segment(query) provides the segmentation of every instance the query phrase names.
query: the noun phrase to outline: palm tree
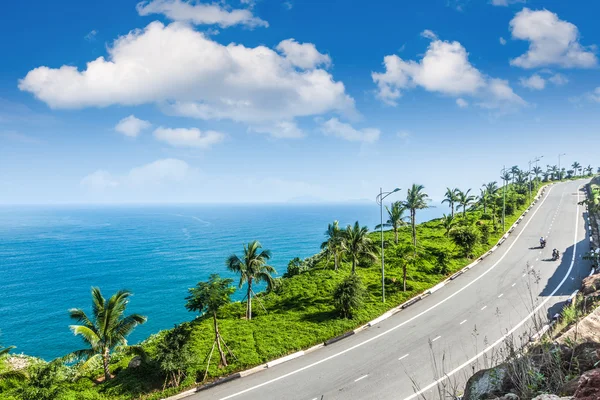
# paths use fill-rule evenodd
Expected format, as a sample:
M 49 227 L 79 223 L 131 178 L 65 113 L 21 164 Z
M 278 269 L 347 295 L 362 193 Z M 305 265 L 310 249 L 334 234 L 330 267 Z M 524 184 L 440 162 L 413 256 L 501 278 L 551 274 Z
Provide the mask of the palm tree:
M 483 187 L 481 188 L 480 189 L 480 195 L 478 198 L 480 203 L 483 207 L 483 213 L 486 214 L 487 214 L 487 201 L 488 197 L 486 191 L 484 187 Z
M 235 254 L 228 257 L 226 261 L 226 266 L 231 271 L 240 274 L 239 288 L 241 288 L 247 281 L 247 305 L 246 318 L 251 321 L 252 311 L 252 297 L 254 293 L 252 289 L 253 282 L 267 282 L 267 289 L 273 288 L 274 280 L 272 276 L 276 271 L 273 267 L 267 264 L 271 257 L 271 251 L 262 249 L 261 243 L 256 240 L 244 246 L 244 255 L 242 260 Z
M 492 213 L 493 225 L 495 226 L 496 203 L 497 193 L 499 189 L 496 181 L 493 181 L 488 183 L 484 185 L 485 187 L 486 196 L 487 196 L 489 202 L 491 202 L 492 206 Z
M 444 200 L 442 200 L 442 203 L 448 203 L 450 208 L 451 208 L 451 216 L 454 217 L 454 210 L 455 212 L 454 206 L 458 199 L 457 198 L 457 193 L 458 189 L 454 188 L 455 189 L 451 189 L 447 187 L 447 190 L 445 194 Z
M 466 218 L 466 208 L 472 204 L 476 198 L 475 196 L 468 194 L 472 191 L 469 188 L 466 192 L 458 191 L 458 201 L 459 205 L 463 207 L 463 218 Z
M 516 178 L 520 173 L 521 172 L 518 166 L 515 165 L 510 168 L 510 172 L 512 176 L 513 183 L 514 183 Z
M 11 346 L 4 348 L 0 348 L 0 357 L 4 355 L 9 353 L 11 350 L 15 348 L 15 346 Z
M 593 171 L 593 167 L 590 165 L 589 165 L 585 168 L 586 174 L 587 175 L 591 175 Z
M 354 225 L 348 225 L 344 232 L 343 245 L 344 250 L 352 260 L 352 274 L 355 274 L 356 266 L 359 260 L 364 257 L 373 260 L 377 260 L 376 251 L 376 245 L 368 236 L 368 228 L 365 226 L 361 227 L 357 220 Z
M 427 203 L 430 201 L 427 194 L 423 191 L 424 187 L 423 185 L 413 184 L 411 188 L 408 189 L 407 193 L 407 197 L 403 204 L 405 208 L 410 210 L 410 215 L 412 231 L 412 236 L 413 246 L 416 246 L 417 242 L 416 231 L 416 210 L 424 209 L 429 207 Z
M 327 240 L 321 244 L 321 249 L 326 251 L 327 255 L 334 255 L 334 268 L 337 272 L 339 264 L 339 256 L 342 250 L 343 231 L 339 227 L 339 223 L 337 220 L 332 223 L 334 224 L 329 224 L 326 232 L 325 233 Z
M 400 201 L 398 201 L 391 204 L 391 209 L 386 206 L 386 209 L 388 214 L 388 218 L 387 222 L 382 225 L 377 225 L 375 229 L 379 229 L 383 227 L 391 227 L 394 233 L 394 238 L 395 244 L 398 244 L 398 232 L 399 228 L 406 225 L 404 213 L 406 209 Z
M 9 380 L 11 379 L 21 381 L 27 379 L 27 374 L 22 370 L 16 370 L 12 369 L 4 372 L 0 372 L 0 381 L 5 380 Z M 4 348 L 0 348 L 0 359 L 4 355 L 8 354 L 11 350 L 15 348 L 15 346 L 11 346 Z
M 550 172 L 552 176 L 552 180 L 560 180 L 560 172 L 559 168 L 555 165 L 553 166 L 548 166 Z
M 147 317 L 137 314 L 123 316 L 132 293 L 126 290 L 120 290 L 106 301 L 98 287 L 92 287 L 91 291 L 92 299 L 92 318 L 88 317 L 82 309 L 74 308 L 69 310 L 70 317 L 83 325 L 70 325 L 71 331 L 76 335 L 80 335 L 90 348 L 75 351 L 66 356 L 66 359 L 81 358 L 87 358 L 85 365 L 99 358 L 102 359 L 105 381 L 111 378 L 109 367 L 111 352 L 115 349 L 127 347 L 127 337 L 137 325 L 146 323 Z
M 538 180 L 540 175 L 544 172 L 542 170 L 539 166 L 535 166 L 532 170 L 532 172 L 535 176 L 535 179 Z
M 575 172 L 574 170 L 567 170 L 567 178 L 572 178 Z
M 576 173 L 581 167 L 581 166 L 578 162 L 574 162 L 571 166 L 575 171 Z
M 449 233 L 453 227 L 455 223 L 455 221 L 454 216 L 450 215 L 443 214 L 443 216 L 441 220 L 442 221 L 442 225 L 445 229 L 446 235 L 448 238 Z

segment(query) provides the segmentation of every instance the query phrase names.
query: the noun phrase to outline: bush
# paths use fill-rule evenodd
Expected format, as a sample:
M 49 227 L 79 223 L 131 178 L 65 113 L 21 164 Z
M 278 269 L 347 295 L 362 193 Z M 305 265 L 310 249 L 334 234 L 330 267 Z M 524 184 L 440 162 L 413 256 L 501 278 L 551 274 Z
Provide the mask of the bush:
M 490 233 L 490 228 L 488 224 L 486 223 L 481 223 L 479 226 L 479 227 L 481 234 L 481 243 L 487 244 L 489 243 Z
M 174 329 L 168 332 L 163 341 L 158 344 L 157 349 L 156 361 L 160 370 L 165 375 L 165 381 L 163 387 L 172 386 L 179 386 L 180 382 L 185 378 L 188 369 L 193 362 L 193 358 L 189 344 L 189 340 L 191 333 L 191 328 L 185 323 L 180 325 L 176 325 Z
M 478 231 L 472 226 L 462 226 L 457 228 L 450 232 L 451 238 L 455 244 L 463 250 L 465 257 L 469 258 L 472 254 L 474 248 L 480 239 L 480 235 Z
M 360 278 L 356 275 L 351 275 L 346 278 L 338 285 L 333 294 L 335 308 L 343 318 L 352 318 L 352 313 L 362 305 L 362 299 L 365 291 Z
M 300 274 L 308 269 L 305 265 L 305 263 L 299 258 L 297 257 L 293 259 L 288 263 L 287 272 L 282 276 L 286 278 L 287 278 L 295 276 Z

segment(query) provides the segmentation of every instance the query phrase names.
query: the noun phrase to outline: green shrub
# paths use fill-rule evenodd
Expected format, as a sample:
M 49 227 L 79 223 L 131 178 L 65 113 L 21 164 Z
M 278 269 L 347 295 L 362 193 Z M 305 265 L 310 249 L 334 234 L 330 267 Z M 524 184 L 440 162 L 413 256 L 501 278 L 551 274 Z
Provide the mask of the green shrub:
M 168 332 L 163 341 L 158 344 L 157 349 L 156 361 L 160 370 L 165 375 L 165 381 L 163 387 L 174 386 L 179 386 L 180 382 L 185 378 L 188 369 L 191 365 L 193 361 L 193 356 L 191 352 L 189 343 L 191 332 L 191 327 L 187 324 L 180 324 Z
M 469 259 L 472 255 L 474 249 L 478 242 L 480 238 L 480 234 L 477 229 L 472 226 L 460 226 L 450 232 L 450 236 L 454 243 L 462 249 L 465 257 Z
M 344 279 L 337 287 L 334 292 L 334 304 L 336 309 L 343 318 L 352 318 L 352 314 L 362 305 L 364 290 L 361 280 L 358 276 L 353 274 Z

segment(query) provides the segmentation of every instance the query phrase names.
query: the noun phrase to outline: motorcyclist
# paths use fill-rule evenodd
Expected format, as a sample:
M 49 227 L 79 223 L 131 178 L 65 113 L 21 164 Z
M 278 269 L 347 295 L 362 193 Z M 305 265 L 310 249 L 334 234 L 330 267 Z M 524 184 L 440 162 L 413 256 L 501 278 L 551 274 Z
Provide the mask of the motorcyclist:
M 543 247 L 544 247 L 546 242 L 544 238 L 542 236 L 540 239 L 540 246 Z
M 554 260 L 557 260 L 559 257 L 559 253 L 557 249 L 553 249 L 552 255 Z

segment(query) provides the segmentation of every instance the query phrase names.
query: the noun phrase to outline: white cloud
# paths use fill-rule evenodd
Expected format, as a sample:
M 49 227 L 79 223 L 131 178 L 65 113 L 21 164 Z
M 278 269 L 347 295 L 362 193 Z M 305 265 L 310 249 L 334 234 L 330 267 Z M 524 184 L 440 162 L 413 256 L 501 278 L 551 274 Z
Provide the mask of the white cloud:
M 438 38 L 436 34 L 432 31 L 428 29 L 427 29 L 420 33 L 420 35 L 423 37 L 432 40 L 437 40 Z
M 461 108 L 467 108 L 469 104 L 467 101 L 462 98 L 458 98 L 457 100 L 456 98 L 456 104 Z
M 500 44 L 504 46 L 505 44 L 506 46 L 507 40 L 502 37 L 500 37 L 499 40 Z
M 154 131 L 154 135 L 157 140 L 167 143 L 172 146 L 177 147 L 190 147 L 206 149 L 222 141 L 226 137 L 223 133 L 212 131 L 205 131 L 203 132 L 196 128 L 169 128 L 159 127 Z
M 84 36 L 84 39 L 91 42 L 92 41 L 94 41 L 98 32 L 95 30 L 93 30 Z
M 600 87 L 598 87 L 592 92 L 587 94 L 586 96 L 588 100 L 595 102 L 600 103 Z
M 563 75 L 558 73 L 548 78 L 549 81 L 558 86 L 564 85 L 565 84 L 569 82 L 569 80 Z
M 589 68 L 597 65 L 597 59 L 594 52 L 580 44 L 578 28 L 573 24 L 559 19 L 557 15 L 547 10 L 533 11 L 524 7 L 510 22 L 510 28 L 513 38 L 530 41 L 528 52 L 510 61 L 511 65 L 526 68 L 533 68 L 552 65 L 568 68 Z
M 290 121 L 299 116 L 311 116 L 334 112 L 350 115 L 355 114 L 354 100 L 346 94 L 344 84 L 336 81 L 324 68 L 302 69 L 289 59 L 264 46 L 250 48 L 236 44 L 222 45 L 185 24 L 175 23 L 165 26 L 159 22 L 153 22 L 143 30 L 137 30 L 119 38 L 108 49 L 108 58 L 101 57 L 87 64 L 87 68 L 81 72 L 75 67 L 65 65 L 59 68 L 39 67 L 29 72 L 19 83 L 19 89 L 32 93 L 53 108 L 74 109 L 86 107 L 105 107 L 111 105 L 137 105 L 147 103 L 158 103 L 167 114 L 205 119 L 227 119 L 257 125 L 285 120 Z
M 508 6 L 509 4 L 524 3 L 527 1 L 525 0 L 491 0 L 491 4 L 495 6 Z
M 397 100 L 402 94 L 402 90 L 406 90 L 416 87 L 421 87 L 431 92 L 436 92 L 455 97 L 469 95 L 483 98 L 484 100 L 481 104 L 502 106 L 509 105 L 522 105 L 526 104 L 521 98 L 514 93 L 506 81 L 502 81 L 488 77 L 483 74 L 469 62 L 467 50 L 458 42 L 436 40 L 431 42 L 427 51 L 420 61 L 405 61 L 396 55 L 384 56 L 385 73 L 372 73 L 372 79 L 378 86 L 378 97 L 387 104 L 397 105 Z
M 528 78 L 520 78 L 520 84 L 524 87 L 534 90 L 542 90 L 545 88 L 546 82 L 544 78 L 537 74 L 535 74 Z
M 277 121 L 271 124 L 266 124 L 257 126 L 253 126 L 248 130 L 260 133 L 264 133 L 268 134 L 274 138 L 293 139 L 301 138 L 305 136 L 304 132 L 297 126 L 296 122 L 292 121 Z
M 225 9 L 219 4 L 215 2 L 210 4 L 196 3 L 179 0 L 151 0 L 149 1 L 143 1 L 137 4 L 136 9 L 141 16 L 146 16 L 152 14 L 163 14 L 168 18 L 175 21 L 179 21 L 190 22 L 197 25 L 218 25 L 224 28 L 239 24 L 249 27 L 255 27 L 259 26 L 268 27 L 268 23 L 260 18 L 254 16 L 250 10 L 246 9 L 235 9 L 230 11 Z
M 293 3 L 290 1 L 285 1 L 284 3 L 283 1 L 283 5 L 287 10 L 291 10 L 293 7 Z
M 380 129 L 368 128 L 358 130 L 354 128 L 349 124 L 341 122 L 336 118 L 331 118 L 321 124 L 321 129 L 324 134 L 333 136 L 344 139 L 349 141 L 371 143 L 375 142 L 379 139 L 380 133 Z
M 86 176 L 80 182 L 81 186 L 89 190 L 94 191 L 101 191 L 118 186 L 118 183 L 114 177 L 108 172 L 104 170 L 98 170 L 93 173 Z
M 291 64 L 302 69 L 311 69 L 321 65 L 328 66 L 331 64 L 331 60 L 329 56 L 318 52 L 315 45 L 311 43 L 305 43 L 301 44 L 292 39 L 288 39 L 279 43 L 276 49 L 282 53 Z
M 150 122 L 136 118 L 133 114 L 127 117 L 120 120 L 117 124 L 114 129 L 118 132 L 123 134 L 129 137 L 137 137 L 141 132 L 143 130 L 147 129 L 152 126 Z

